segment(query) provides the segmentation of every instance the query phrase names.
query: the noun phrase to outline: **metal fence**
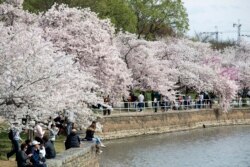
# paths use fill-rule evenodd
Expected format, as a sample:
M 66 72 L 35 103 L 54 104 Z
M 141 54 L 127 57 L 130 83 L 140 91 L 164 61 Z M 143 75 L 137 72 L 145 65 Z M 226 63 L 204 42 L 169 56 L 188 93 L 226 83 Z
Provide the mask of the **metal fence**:
M 198 109 L 206 108 L 210 108 L 212 107 L 212 103 L 211 100 L 202 100 L 204 101 L 196 100 L 198 101 L 192 100 L 188 101 L 184 100 L 180 100 L 178 101 L 171 101 L 173 102 L 167 101 L 162 102 L 160 101 L 155 102 L 153 101 L 149 101 L 141 103 L 139 102 L 120 102 L 113 104 L 113 109 L 117 111 L 123 112 L 128 111 L 126 112 L 141 111 L 149 110 L 151 109 L 153 111 L 158 111 L 179 110 Z
M 162 112 L 170 110 L 197 110 L 213 108 L 214 106 L 218 106 L 220 102 L 219 101 L 218 99 L 210 99 L 206 100 L 186 100 L 166 101 L 159 101 L 155 102 L 153 101 L 149 101 L 141 103 L 136 101 L 137 102 L 117 102 L 112 104 L 112 109 L 111 113 L 119 113 L 134 112 L 151 111 L 155 112 L 162 111 Z M 250 107 L 250 99 L 248 98 L 246 99 L 234 99 L 231 103 L 231 107 L 233 108 L 246 107 Z M 106 113 L 103 115 L 105 115 L 110 112 L 107 112 L 107 109 L 101 108 L 99 109 L 93 109 L 96 113 L 101 112 Z

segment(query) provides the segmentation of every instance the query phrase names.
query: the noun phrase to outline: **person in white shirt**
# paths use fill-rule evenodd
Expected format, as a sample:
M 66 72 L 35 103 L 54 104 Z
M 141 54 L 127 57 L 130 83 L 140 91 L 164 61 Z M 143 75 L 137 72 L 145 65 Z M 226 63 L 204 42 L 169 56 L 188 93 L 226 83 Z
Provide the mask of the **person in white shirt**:
M 50 140 L 52 144 L 54 144 L 56 137 L 57 133 L 58 135 L 59 129 L 60 128 L 57 128 L 53 123 L 52 125 L 52 121 L 48 126 L 48 129 L 50 133 L 49 134 L 49 140 Z
M 161 104 L 162 108 L 161 106 L 162 111 L 166 111 L 167 110 L 166 106 L 167 104 L 166 105 L 167 101 L 167 100 L 165 96 L 162 96 L 162 103 Z
M 154 108 L 154 112 L 157 112 L 158 102 L 157 98 L 155 96 L 153 103 Z
M 203 93 L 200 93 L 199 98 L 200 104 L 200 108 L 201 108 L 205 107 L 203 105 L 204 100 L 203 102 L 204 98 L 204 97 Z
M 75 116 L 74 112 L 67 109 L 68 110 L 64 110 L 64 115 L 67 122 L 66 132 L 68 136 L 71 132 L 72 128 L 75 121 Z
M 141 92 L 139 96 L 138 95 L 138 99 L 139 101 L 138 106 L 140 110 L 141 113 L 143 106 L 144 108 L 144 96 Z
M 43 143 L 40 143 L 40 147 L 39 154 L 41 155 L 41 159 L 45 159 L 46 153 L 45 147 Z
M 43 138 L 45 131 L 43 131 L 43 130 L 40 123 L 38 122 L 37 122 L 35 127 L 34 128 L 35 137 L 37 137 L 41 139 Z

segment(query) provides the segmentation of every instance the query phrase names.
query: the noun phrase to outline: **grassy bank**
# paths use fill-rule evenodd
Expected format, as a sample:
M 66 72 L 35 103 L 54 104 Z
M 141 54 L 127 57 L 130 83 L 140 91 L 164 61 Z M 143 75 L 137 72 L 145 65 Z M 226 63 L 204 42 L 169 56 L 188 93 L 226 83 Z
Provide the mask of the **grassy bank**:
M 6 126 L 6 124 L 0 124 L 0 162 L 1 166 L 15 167 L 16 166 L 15 155 L 12 156 L 8 162 L 6 155 L 9 150 L 10 152 L 12 146 L 11 142 L 8 138 L 8 132 L 5 130 L 9 127 Z M 62 136 L 58 136 L 55 143 L 55 148 L 57 153 L 59 153 L 65 150 L 64 143 L 66 137 L 61 135 Z M 21 138 L 25 141 L 27 138 L 27 134 L 23 133 L 21 134 Z

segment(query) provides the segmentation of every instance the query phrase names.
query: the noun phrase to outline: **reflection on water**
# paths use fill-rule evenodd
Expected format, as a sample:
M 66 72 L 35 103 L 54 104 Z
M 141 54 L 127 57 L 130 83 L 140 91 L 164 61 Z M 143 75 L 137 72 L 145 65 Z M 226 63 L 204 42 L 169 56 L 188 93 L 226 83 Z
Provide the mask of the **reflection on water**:
M 250 126 L 232 126 L 230 127 L 209 128 L 187 131 L 163 134 L 159 134 L 148 136 L 144 136 L 110 141 L 106 142 L 107 147 L 101 156 L 100 165 L 102 167 L 250 167 Z

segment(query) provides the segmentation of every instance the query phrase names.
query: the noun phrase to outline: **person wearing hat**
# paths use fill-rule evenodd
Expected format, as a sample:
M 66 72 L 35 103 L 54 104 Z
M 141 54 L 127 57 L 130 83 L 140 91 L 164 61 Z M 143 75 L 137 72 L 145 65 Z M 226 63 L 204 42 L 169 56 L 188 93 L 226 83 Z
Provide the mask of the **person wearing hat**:
M 31 158 L 31 162 L 33 163 L 34 167 L 47 167 L 47 165 L 45 163 L 45 159 L 42 158 L 42 156 L 40 156 L 40 142 L 39 142 L 35 140 L 32 142 L 32 144 L 33 148 L 32 153 L 33 154 Z
M 14 127 L 12 127 L 13 139 L 11 140 L 12 144 L 12 149 L 11 151 L 7 153 L 7 159 L 8 159 L 15 154 L 17 155 L 17 154 L 20 149 L 19 141 L 23 141 L 22 140 L 20 136 L 21 131 L 22 133 L 22 129 L 21 127 L 17 127 L 19 126 L 19 121 L 18 123 L 17 121 L 13 123 Z

